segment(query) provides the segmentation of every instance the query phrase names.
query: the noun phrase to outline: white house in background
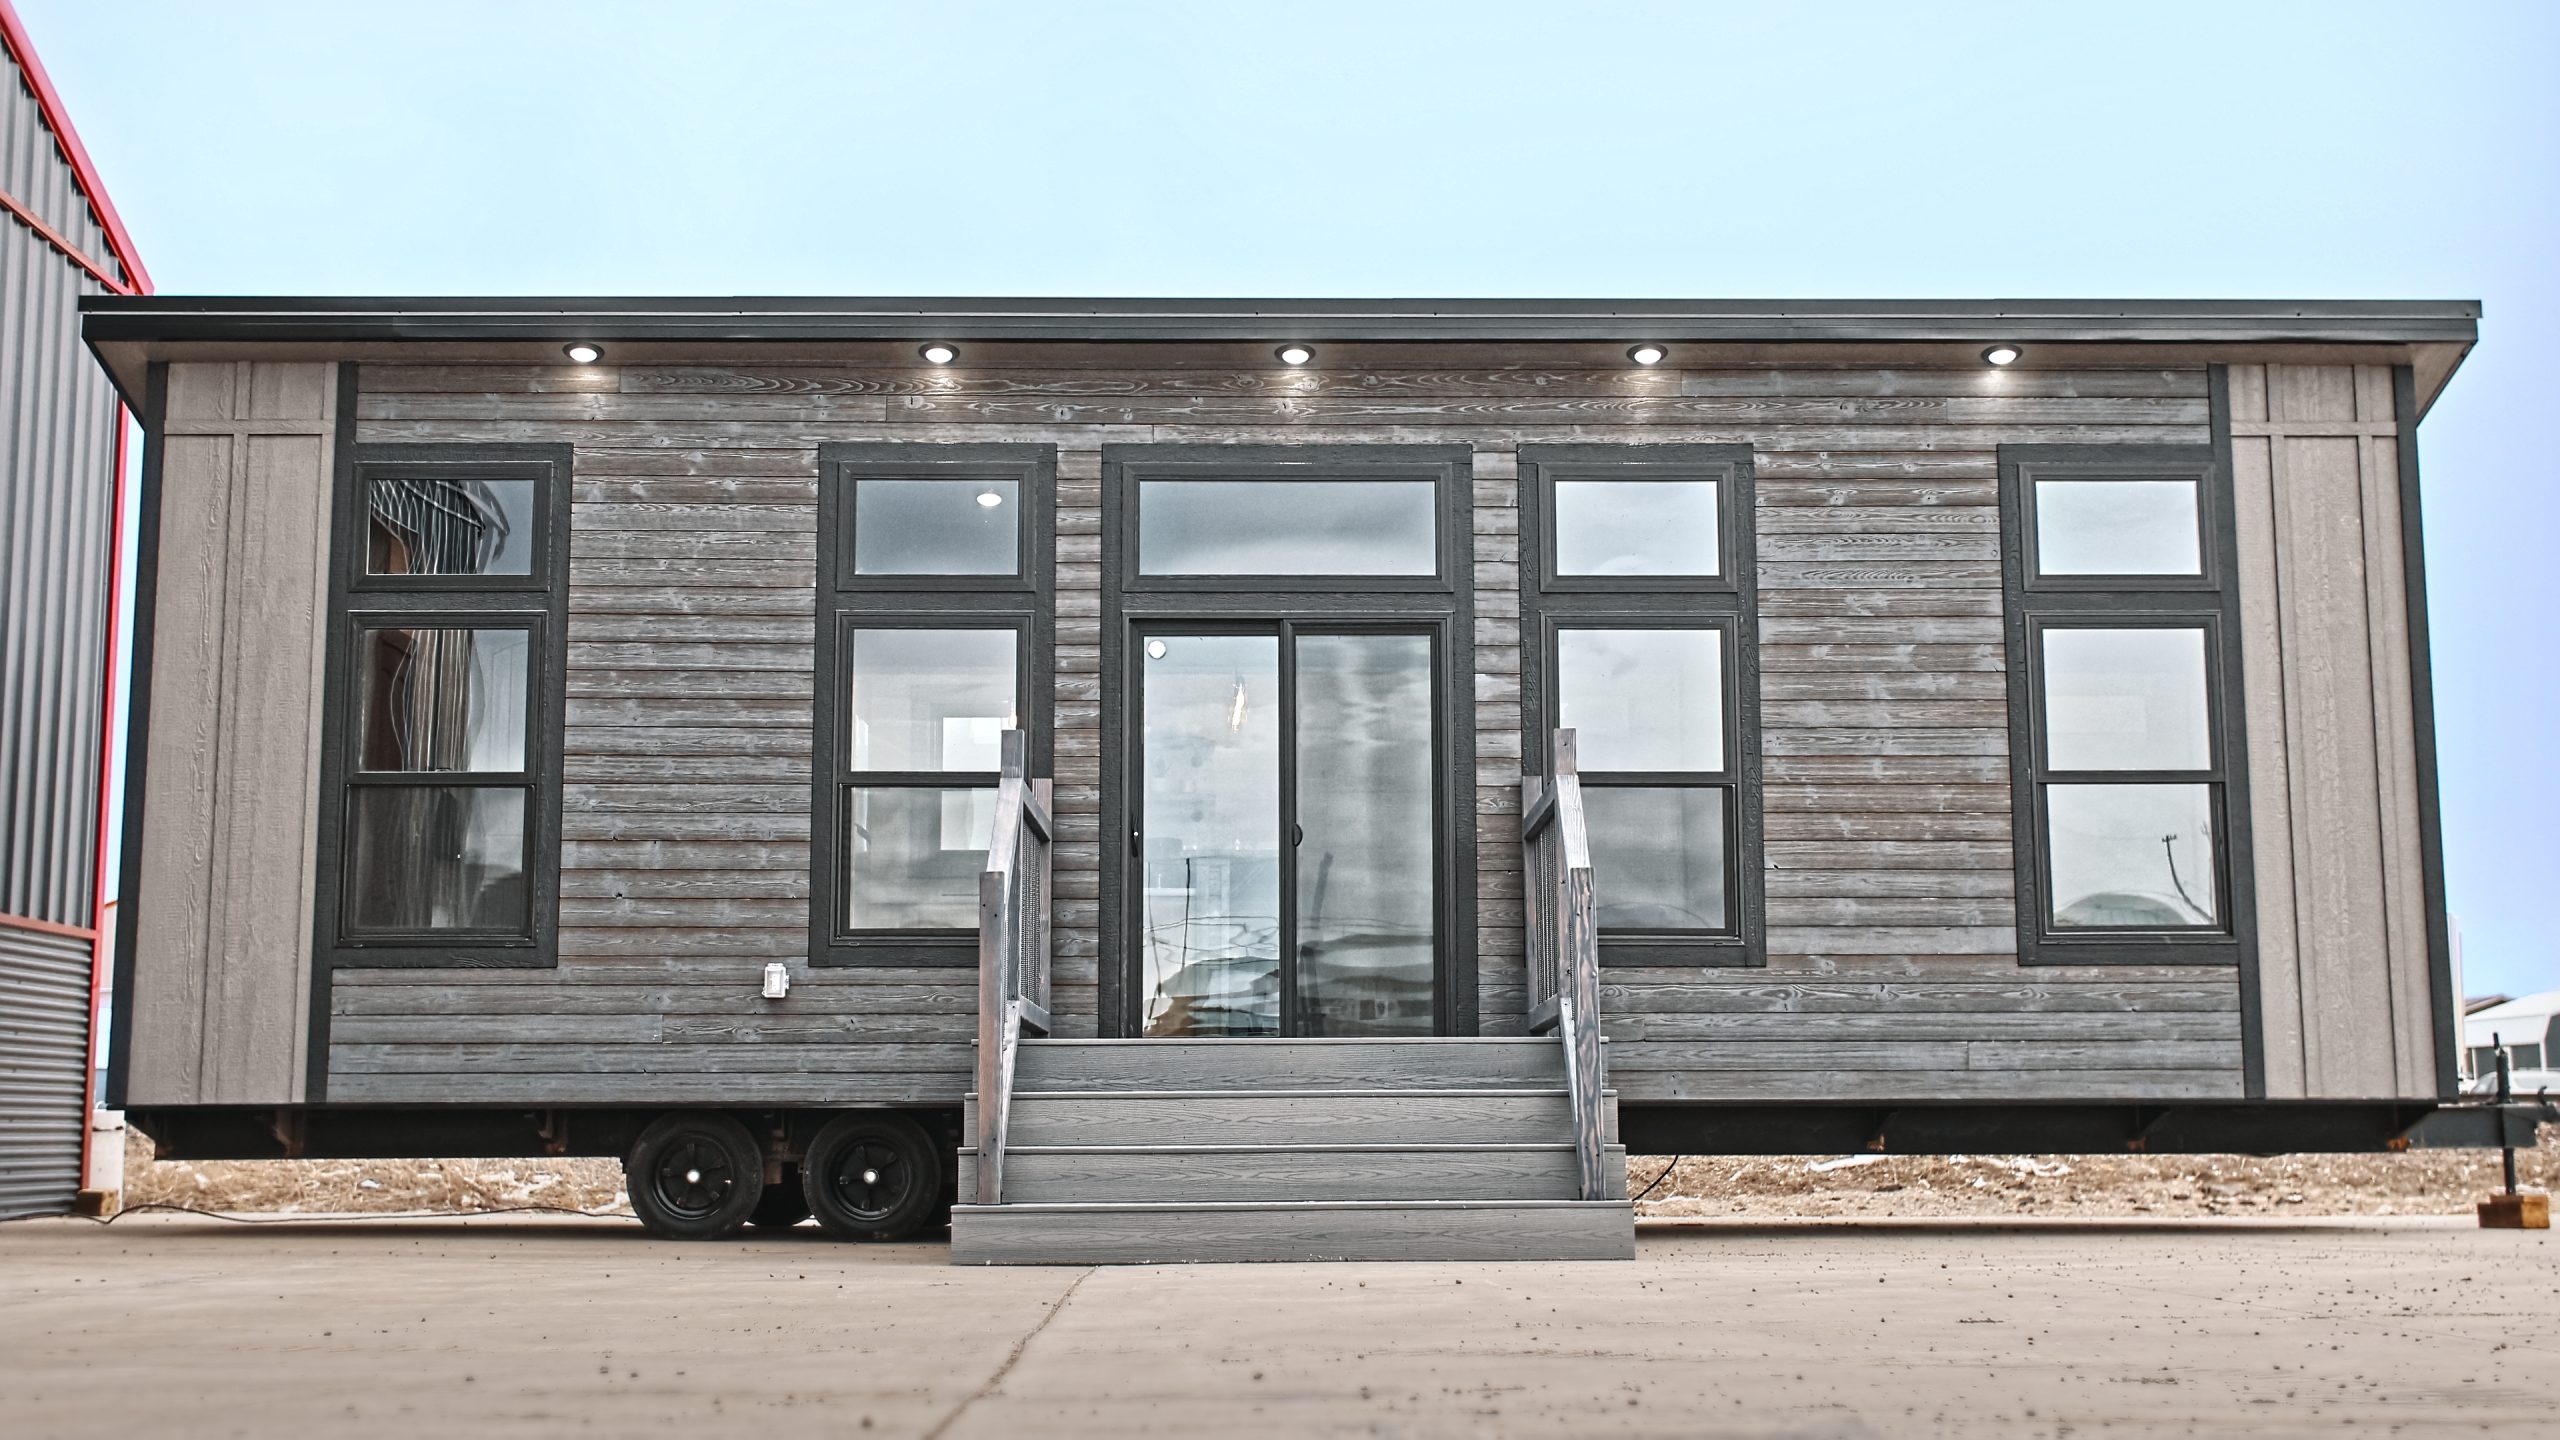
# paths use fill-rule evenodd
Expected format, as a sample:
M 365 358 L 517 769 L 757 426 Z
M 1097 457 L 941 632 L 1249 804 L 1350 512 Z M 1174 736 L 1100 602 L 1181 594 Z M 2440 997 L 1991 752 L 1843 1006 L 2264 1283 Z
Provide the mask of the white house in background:
M 2496 1081 L 2494 1052 L 2503 1045 L 2508 1057 L 2512 1087 L 2516 1093 L 2528 1095 L 2547 1090 L 2560 1091 L 2560 990 L 2550 990 L 2500 1002 L 2463 1017 L 2463 1061 L 2464 1089 L 2485 1094 L 2494 1090 Z

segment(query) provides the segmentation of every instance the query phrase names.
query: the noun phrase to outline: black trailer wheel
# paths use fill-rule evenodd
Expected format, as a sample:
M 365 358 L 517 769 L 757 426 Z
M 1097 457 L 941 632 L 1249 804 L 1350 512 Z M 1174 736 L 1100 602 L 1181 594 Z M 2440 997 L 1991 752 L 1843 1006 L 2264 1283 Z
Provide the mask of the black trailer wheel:
M 797 1165 L 785 1164 L 780 1183 L 767 1184 L 748 1222 L 759 1229 L 787 1229 L 796 1226 L 810 1217 L 811 1211 L 805 1195 Z
M 627 1189 L 635 1213 L 654 1236 L 673 1239 L 717 1239 L 735 1232 L 757 1209 L 764 1192 L 764 1157 L 752 1134 L 735 1118 L 719 1113 L 679 1112 L 660 1116 L 641 1133 L 625 1162 Z
M 940 1167 L 931 1141 L 911 1119 L 892 1112 L 856 1112 L 839 1115 L 820 1130 L 802 1162 L 804 1192 L 812 1212 L 825 1230 L 846 1239 L 879 1240 L 901 1238 L 920 1230 L 933 1216 L 940 1190 Z

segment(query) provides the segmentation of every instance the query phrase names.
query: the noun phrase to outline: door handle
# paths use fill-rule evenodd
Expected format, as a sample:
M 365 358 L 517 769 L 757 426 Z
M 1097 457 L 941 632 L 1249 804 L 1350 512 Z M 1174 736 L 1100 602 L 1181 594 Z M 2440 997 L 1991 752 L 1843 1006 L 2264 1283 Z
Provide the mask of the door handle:
M 1293 846 L 1302 846 L 1304 842 L 1304 830 L 1302 824 L 1293 824 Z

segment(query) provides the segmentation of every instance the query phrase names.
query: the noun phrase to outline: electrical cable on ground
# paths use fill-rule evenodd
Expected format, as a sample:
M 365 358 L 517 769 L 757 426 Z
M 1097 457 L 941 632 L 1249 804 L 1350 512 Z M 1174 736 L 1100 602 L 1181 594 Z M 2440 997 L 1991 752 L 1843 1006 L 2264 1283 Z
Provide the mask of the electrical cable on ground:
M 1674 1157 L 1654 1179 L 1640 1192 L 1631 1199 L 1630 1204 L 1641 1202 L 1670 1175 L 1677 1166 L 1689 1157 L 1682 1155 Z

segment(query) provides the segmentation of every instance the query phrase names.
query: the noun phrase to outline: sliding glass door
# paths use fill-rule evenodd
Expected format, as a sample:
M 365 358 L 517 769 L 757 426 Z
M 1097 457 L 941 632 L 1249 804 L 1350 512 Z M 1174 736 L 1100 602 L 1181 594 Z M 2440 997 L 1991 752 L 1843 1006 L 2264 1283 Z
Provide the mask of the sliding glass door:
M 1135 636 L 1137 804 L 1133 839 L 1141 1033 L 1152 1036 L 1377 1036 L 1433 1034 L 1440 944 L 1437 658 L 1431 632 L 1281 624 L 1147 627 Z

